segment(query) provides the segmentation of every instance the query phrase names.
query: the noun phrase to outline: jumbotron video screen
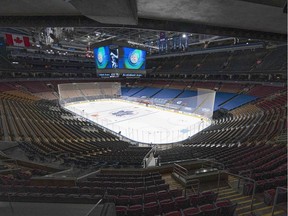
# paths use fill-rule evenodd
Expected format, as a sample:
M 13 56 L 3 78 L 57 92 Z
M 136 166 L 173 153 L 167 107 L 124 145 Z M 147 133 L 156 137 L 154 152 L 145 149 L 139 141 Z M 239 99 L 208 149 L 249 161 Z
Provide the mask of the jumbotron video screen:
M 128 47 L 103 46 L 94 48 L 94 56 L 96 65 L 97 73 L 100 77 L 116 77 L 121 74 L 123 76 L 139 76 L 143 75 L 143 71 L 145 71 L 146 57 L 146 51 L 134 48 Z

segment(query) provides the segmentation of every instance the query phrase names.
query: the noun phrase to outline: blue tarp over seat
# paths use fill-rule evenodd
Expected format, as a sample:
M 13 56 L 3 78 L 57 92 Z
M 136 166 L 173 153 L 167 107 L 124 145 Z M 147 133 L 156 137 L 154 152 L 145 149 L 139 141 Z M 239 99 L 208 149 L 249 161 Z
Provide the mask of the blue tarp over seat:
M 144 88 L 142 87 L 134 87 L 136 88 L 131 88 L 126 92 L 123 93 L 125 94 L 122 93 L 123 96 L 130 96 L 134 95 L 134 94 Z
M 176 89 L 163 89 L 155 95 L 154 94 L 153 98 L 174 98 L 182 92 L 182 90 Z
M 175 110 L 179 105 L 188 107 L 195 108 L 197 104 L 197 91 L 187 90 L 182 91 L 178 89 L 164 89 L 148 87 L 145 88 L 141 87 L 132 88 L 126 87 L 122 87 L 122 96 L 130 96 L 142 98 L 149 98 L 152 96 L 155 104 L 161 104 L 172 103 L 171 109 L 175 105 Z M 250 102 L 258 98 L 256 96 L 244 95 L 238 95 L 234 93 L 216 92 L 215 99 L 214 107 L 214 111 L 219 110 L 217 109 L 223 108 L 229 110 L 231 110 L 242 105 Z
M 216 92 L 214 106 L 214 111 L 219 109 L 220 107 L 218 106 L 228 100 L 237 95 L 238 94 L 232 93 L 220 92 Z
M 228 109 L 226 110 L 231 110 L 235 108 L 250 102 L 258 98 L 256 96 L 244 95 L 239 95 L 237 96 L 231 100 L 221 106 L 221 108 Z
M 134 95 L 132 96 L 134 97 L 145 98 L 149 98 L 155 94 L 162 89 L 158 88 L 147 87 L 145 88 L 139 92 L 138 92 Z

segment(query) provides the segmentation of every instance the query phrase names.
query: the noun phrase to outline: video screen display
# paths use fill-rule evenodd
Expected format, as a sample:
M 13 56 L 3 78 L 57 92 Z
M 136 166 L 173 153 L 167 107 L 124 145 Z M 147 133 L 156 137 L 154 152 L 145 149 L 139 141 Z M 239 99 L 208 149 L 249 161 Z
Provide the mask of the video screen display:
M 94 49 L 94 56 L 96 64 L 97 69 L 102 69 L 109 68 L 110 64 L 110 58 L 109 47 L 107 46 L 103 46 L 105 47 L 99 47 Z
M 111 49 L 110 52 L 110 56 L 111 68 L 119 68 L 119 50 L 117 49 Z
M 141 50 L 139 49 L 124 47 L 115 48 L 111 48 L 108 46 L 102 46 L 104 47 L 99 47 L 94 49 L 94 56 L 96 64 L 97 69 L 122 69 L 141 70 L 145 70 L 146 56 L 146 51 Z
M 124 62 L 123 68 L 126 69 L 143 70 L 145 69 L 146 55 L 146 51 L 141 50 L 132 48 L 123 47 L 123 54 L 124 52 L 123 59 L 123 64 Z

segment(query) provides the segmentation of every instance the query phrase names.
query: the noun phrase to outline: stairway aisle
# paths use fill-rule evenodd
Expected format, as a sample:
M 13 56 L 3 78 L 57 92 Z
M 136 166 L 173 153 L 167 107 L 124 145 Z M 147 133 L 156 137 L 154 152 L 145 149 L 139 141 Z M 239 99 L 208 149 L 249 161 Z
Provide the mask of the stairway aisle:
M 162 174 L 162 179 L 164 179 L 166 184 L 169 184 L 171 190 L 172 189 L 184 189 L 181 184 L 180 184 L 171 177 L 171 173 L 166 173 L 168 174 Z
M 219 188 L 218 200 L 227 199 L 231 200 L 233 202 L 238 203 L 236 211 L 237 215 L 238 216 L 250 216 L 251 210 L 250 212 L 251 202 L 251 196 L 245 196 L 235 190 L 229 186 L 225 187 Z M 271 216 L 272 208 L 272 206 L 267 206 L 263 201 L 263 194 L 256 194 L 254 201 L 253 208 L 253 212 L 258 216 Z M 275 216 L 286 216 L 287 214 L 288 213 L 283 210 L 285 209 L 277 208 L 276 209 L 274 213 Z M 238 180 L 236 178 L 229 176 L 229 183 L 234 185 L 237 184 Z M 212 190 L 216 192 L 217 192 L 217 188 Z
M 228 199 L 233 202 L 238 203 L 236 211 L 237 216 L 250 216 L 251 210 L 250 212 L 251 202 L 251 196 L 245 196 L 235 190 L 226 183 L 222 182 L 219 188 L 218 200 Z M 263 201 L 263 194 L 256 194 L 254 201 L 253 208 L 253 212 L 258 216 L 271 216 L 272 206 L 267 206 Z M 164 179 L 166 183 L 170 185 L 170 189 L 185 189 L 181 185 L 172 178 L 170 173 L 162 174 L 162 179 Z M 211 190 L 217 193 L 217 189 L 215 183 L 205 184 L 200 184 L 200 191 L 206 191 Z M 287 207 L 286 209 L 280 205 L 275 209 L 274 216 L 287 216 Z M 229 183 L 232 185 L 236 185 L 238 181 L 235 177 L 229 176 Z

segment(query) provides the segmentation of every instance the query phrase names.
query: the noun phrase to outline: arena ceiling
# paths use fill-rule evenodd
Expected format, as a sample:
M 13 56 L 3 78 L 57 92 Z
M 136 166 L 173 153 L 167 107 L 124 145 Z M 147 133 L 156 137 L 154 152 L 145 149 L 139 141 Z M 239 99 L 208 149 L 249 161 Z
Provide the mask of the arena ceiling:
M 73 43 L 80 46 L 101 41 L 112 38 L 117 39 L 126 39 L 136 43 L 142 44 L 148 41 L 158 40 L 159 35 L 159 31 L 166 31 L 168 35 L 172 36 L 176 33 L 199 34 L 215 35 L 220 36 L 252 38 L 275 41 L 287 41 L 287 0 L 211 0 L 123 0 L 48 0 L 2 0 L 0 10 L 0 31 L 22 34 L 32 36 L 41 34 L 46 27 L 61 27 L 64 31 L 60 38 L 62 43 Z

